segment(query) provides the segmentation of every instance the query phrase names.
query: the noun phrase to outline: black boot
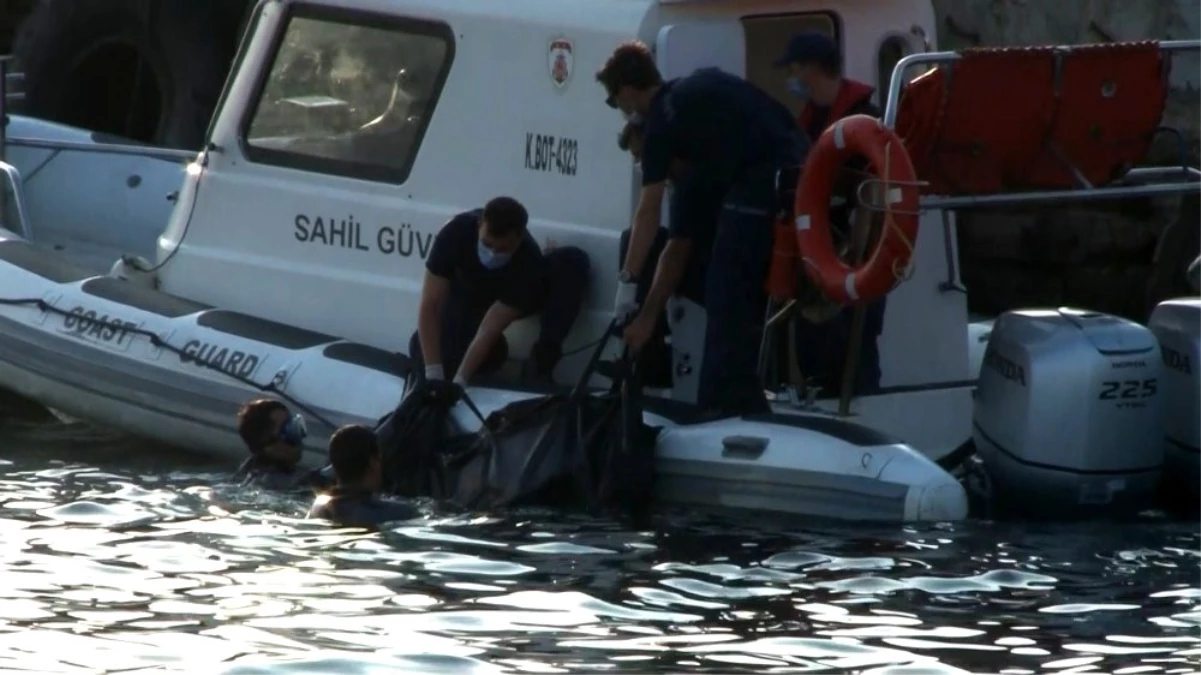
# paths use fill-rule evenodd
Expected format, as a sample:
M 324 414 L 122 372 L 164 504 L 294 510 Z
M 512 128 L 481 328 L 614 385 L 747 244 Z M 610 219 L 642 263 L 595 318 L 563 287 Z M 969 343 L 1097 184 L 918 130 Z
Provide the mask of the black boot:
M 553 376 L 554 370 L 562 356 L 562 350 L 560 345 L 550 342 L 539 341 L 533 345 L 530 355 L 523 364 L 521 377 L 523 383 L 539 386 L 555 385 Z

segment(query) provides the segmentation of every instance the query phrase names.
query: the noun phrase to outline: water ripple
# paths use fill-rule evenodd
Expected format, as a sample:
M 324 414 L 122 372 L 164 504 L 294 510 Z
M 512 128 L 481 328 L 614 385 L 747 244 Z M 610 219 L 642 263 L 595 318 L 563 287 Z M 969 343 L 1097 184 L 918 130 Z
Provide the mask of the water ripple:
M 852 672 L 879 675 L 936 675 L 971 672 L 1038 673 L 1170 673 L 1194 671 L 1201 656 L 1201 556 L 1196 524 L 1152 520 L 1130 525 L 1098 524 L 1067 527 L 981 523 L 890 529 L 783 523 L 772 526 L 668 512 L 646 530 L 630 530 L 615 523 L 532 510 L 497 516 L 444 518 L 429 506 L 426 520 L 380 533 L 341 529 L 302 519 L 306 504 L 218 483 L 228 474 L 201 461 L 176 458 L 164 466 L 162 452 L 88 446 L 89 462 L 47 460 L 46 445 L 17 440 L 0 476 L 0 673 L 290 675 L 341 673 Z M 83 432 L 55 431 L 78 444 Z

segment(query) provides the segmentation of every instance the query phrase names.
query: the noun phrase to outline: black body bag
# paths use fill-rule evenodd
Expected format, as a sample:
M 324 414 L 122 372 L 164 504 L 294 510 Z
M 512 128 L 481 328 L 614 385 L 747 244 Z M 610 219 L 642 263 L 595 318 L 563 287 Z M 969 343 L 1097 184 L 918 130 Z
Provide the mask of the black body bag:
M 586 384 L 609 337 L 600 342 L 578 384 L 570 393 L 548 395 L 515 402 L 484 417 L 465 393 L 443 382 L 419 383 L 376 429 L 384 459 L 385 490 L 403 496 L 428 496 L 446 500 L 464 509 L 487 510 L 510 506 L 538 506 L 617 515 L 642 515 L 651 504 L 657 429 L 643 423 L 637 377 L 629 358 L 623 358 L 611 390 L 599 394 L 587 391 Z M 479 430 L 467 434 L 455 428 L 447 413 L 459 399 L 483 421 Z
M 446 475 L 449 442 L 463 437 L 448 414 L 459 398 L 459 389 L 450 383 L 422 381 L 404 395 L 397 408 L 378 422 L 375 432 L 381 453 L 383 479 L 382 492 L 408 498 L 419 497 L 448 498 L 447 485 L 453 485 L 453 479 Z

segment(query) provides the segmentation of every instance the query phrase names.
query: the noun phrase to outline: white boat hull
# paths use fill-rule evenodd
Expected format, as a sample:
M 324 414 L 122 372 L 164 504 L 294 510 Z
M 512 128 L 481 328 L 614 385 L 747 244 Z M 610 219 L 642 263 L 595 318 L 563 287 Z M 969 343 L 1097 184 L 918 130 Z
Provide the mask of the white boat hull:
M 4 387 L 74 416 L 179 446 L 240 461 L 246 452 L 233 427 L 236 408 L 255 396 L 277 395 L 311 419 L 304 460 L 313 466 L 325 462 L 324 446 L 333 427 L 351 423 L 374 424 L 401 399 L 406 358 L 379 349 L 230 311 L 211 308 L 110 277 L 98 277 L 18 240 L 0 240 L 0 380 Z M 709 507 L 748 509 L 853 520 L 893 522 L 958 520 L 967 516 L 967 496 L 958 482 L 920 452 L 866 427 L 824 414 L 781 414 L 684 424 L 670 402 L 650 399 L 647 404 L 646 422 L 662 428 L 657 450 L 656 491 L 661 501 Z M 478 387 L 468 392 L 484 414 L 535 393 Z M 472 414 L 460 405 L 454 414 L 466 430 L 479 424 Z

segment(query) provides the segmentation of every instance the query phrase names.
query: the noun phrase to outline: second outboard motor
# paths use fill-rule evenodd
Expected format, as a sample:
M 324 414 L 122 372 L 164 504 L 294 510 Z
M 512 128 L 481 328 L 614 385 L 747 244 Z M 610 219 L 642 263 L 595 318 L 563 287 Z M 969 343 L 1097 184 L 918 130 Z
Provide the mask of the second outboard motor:
M 1201 387 L 1201 373 L 1198 369 L 1201 358 L 1201 298 L 1165 300 L 1154 309 L 1148 325 L 1159 342 L 1164 368 L 1162 390 L 1164 397 L 1165 419 L 1165 495 L 1170 504 L 1183 506 L 1188 510 L 1196 510 L 1201 489 Z
M 1070 518 L 1141 510 L 1151 504 L 1163 466 L 1162 368 L 1155 336 L 1141 325 L 1109 315 L 1062 308 L 1058 310 L 1027 310 L 1006 312 L 995 323 L 984 356 L 976 394 L 972 435 L 990 485 L 991 499 L 1002 513 L 1038 518 Z

